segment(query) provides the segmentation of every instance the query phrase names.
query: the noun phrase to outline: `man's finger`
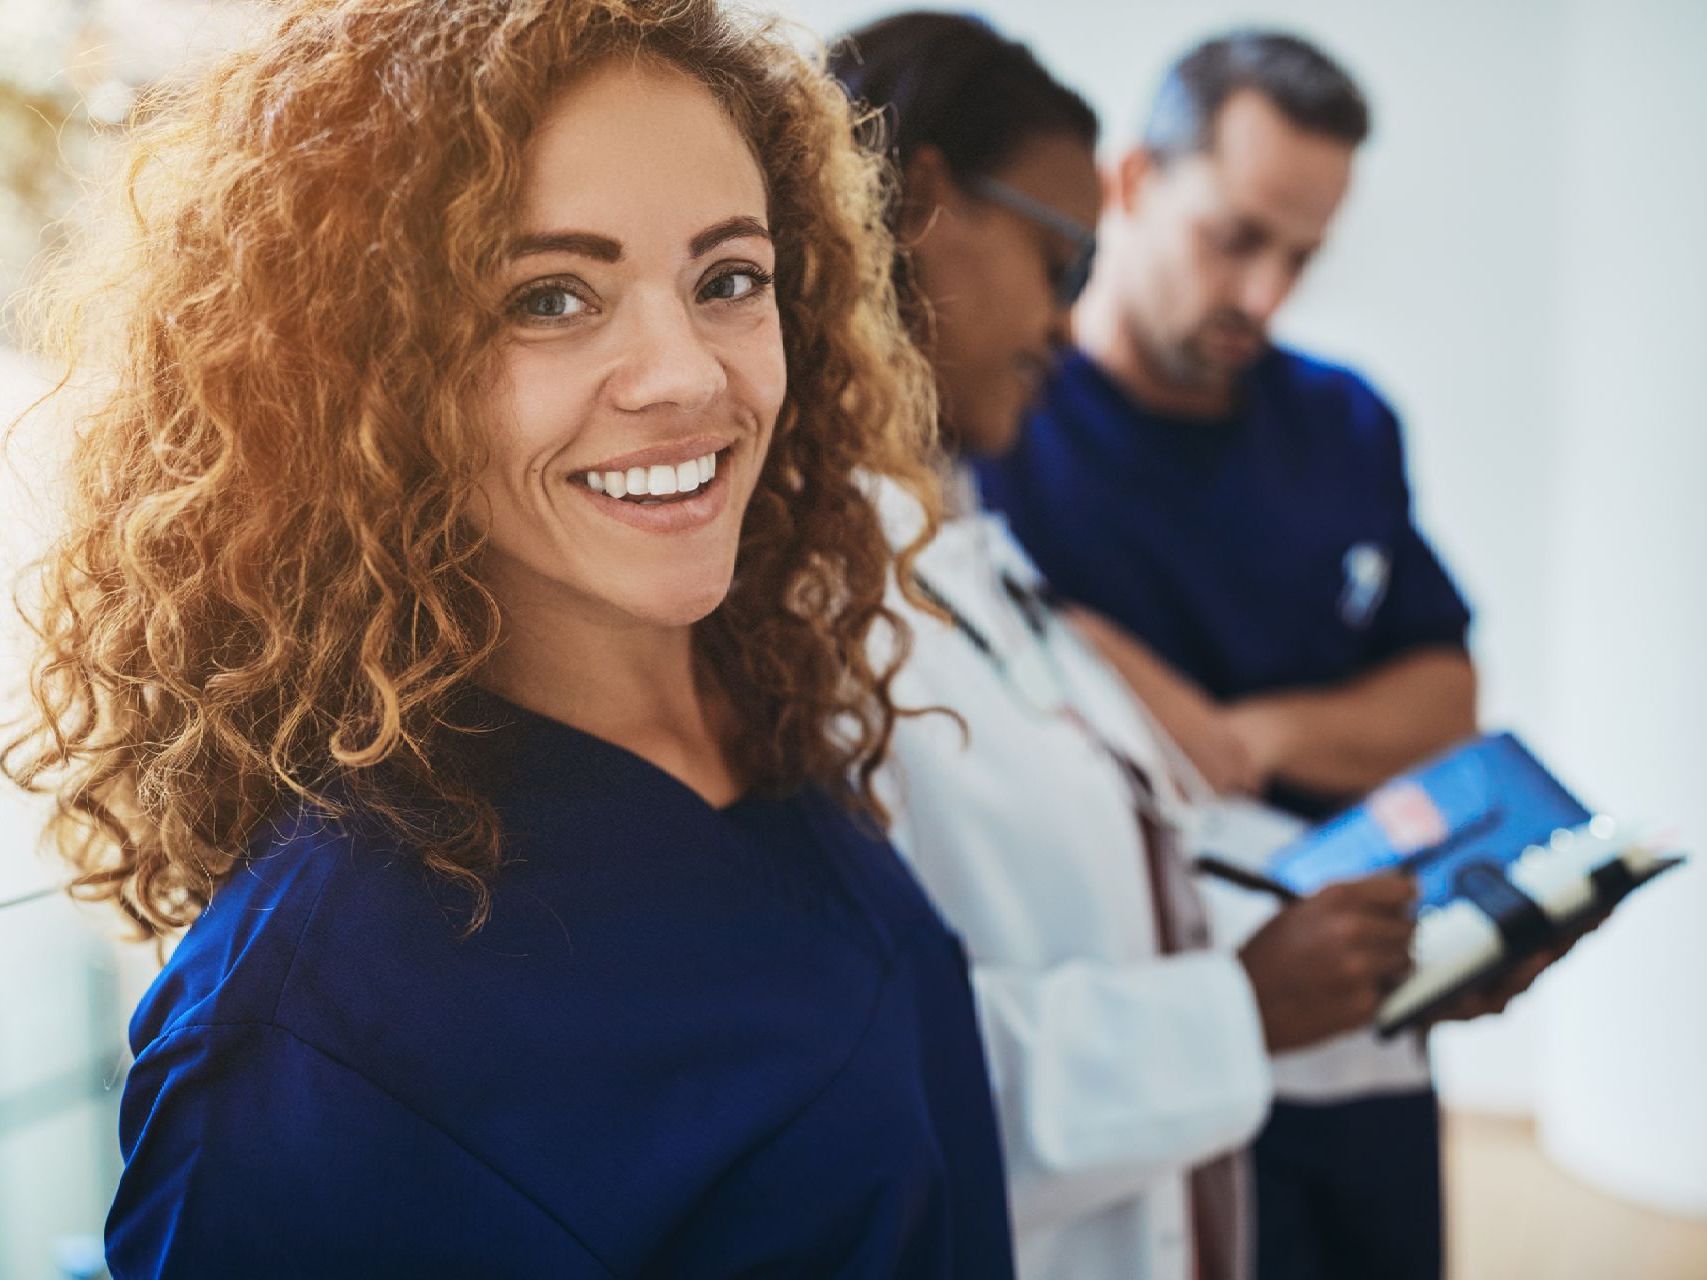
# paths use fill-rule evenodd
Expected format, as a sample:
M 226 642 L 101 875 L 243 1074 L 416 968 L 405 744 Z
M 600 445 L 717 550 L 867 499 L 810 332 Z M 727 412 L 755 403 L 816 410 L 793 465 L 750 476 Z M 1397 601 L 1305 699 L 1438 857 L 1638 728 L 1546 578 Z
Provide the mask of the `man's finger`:
M 1325 895 L 1332 894 L 1336 903 L 1367 911 L 1389 915 L 1407 912 L 1415 905 L 1418 892 L 1416 881 L 1410 876 L 1402 873 L 1389 871 L 1358 879 L 1337 882 L 1320 891 Z
M 1356 916 L 1350 927 L 1350 934 L 1355 944 L 1384 952 L 1395 952 L 1408 956 L 1415 931 L 1415 923 L 1408 917 L 1369 913 Z

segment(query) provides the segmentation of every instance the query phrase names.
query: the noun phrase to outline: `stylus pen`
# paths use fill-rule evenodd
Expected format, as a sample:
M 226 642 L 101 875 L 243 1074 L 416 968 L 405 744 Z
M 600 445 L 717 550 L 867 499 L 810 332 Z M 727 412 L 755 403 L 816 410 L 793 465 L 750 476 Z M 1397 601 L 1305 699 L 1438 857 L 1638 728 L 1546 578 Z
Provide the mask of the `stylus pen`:
M 1200 855 L 1194 859 L 1195 869 L 1244 888 L 1271 894 L 1284 902 L 1298 901 L 1301 895 L 1288 886 L 1274 879 L 1231 863 L 1213 855 Z

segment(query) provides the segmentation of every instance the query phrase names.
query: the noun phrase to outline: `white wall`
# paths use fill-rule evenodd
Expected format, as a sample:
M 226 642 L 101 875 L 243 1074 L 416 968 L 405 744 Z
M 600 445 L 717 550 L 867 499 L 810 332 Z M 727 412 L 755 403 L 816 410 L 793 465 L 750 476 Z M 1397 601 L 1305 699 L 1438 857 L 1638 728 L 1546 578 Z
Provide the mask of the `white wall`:
M 52 454 L 39 421 L 13 426 L 14 420 L 49 385 L 39 371 L 5 346 L 0 344 L 0 513 L 0 647 L 0 723 L 6 723 L 21 710 L 24 676 L 32 647 L 27 628 L 11 606 L 14 584 L 26 564 L 44 549 L 54 522 L 51 492 L 41 481 Z M 39 831 L 45 814 L 44 804 L 19 792 L 10 783 L 0 779 L 0 902 L 64 878 L 50 862 L 37 856 Z
M 121 1028 L 137 993 L 119 994 L 117 977 L 118 954 L 102 937 L 113 925 L 112 913 L 78 909 L 61 897 L 10 907 L 0 913 L 0 1111 L 28 1109 L 34 1118 L 0 1131 L 0 1277 L 53 1276 L 54 1243 L 68 1237 L 97 1237 L 119 1170 L 116 1121 Z M 38 419 L 13 433 L 0 457 L 0 692 L 0 710 L 13 714 L 30 645 L 26 631 L 8 603 L 17 571 L 43 549 L 53 518 L 53 490 L 41 480 L 57 468 L 51 425 Z M 0 903 L 64 880 L 66 869 L 38 853 L 46 805 L 0 780 Z M 0 346 L 0 432 L 46 385 L 37 371 Z
M 1707 7 L 1675 1 L 1643 5 L 1634 17 L 1584 3 L 1574 4 L 1565 61 L 1573 83 L 1603 87 L 1566 102 L 1564 128 L 1573 141 L 1563 172 L 1561 274 L 1570 280 L 1560 317 L 1561 473 L 1552 514 L 1557 559 L 1549 688 L 1556 694 L 1556 748 L 1562 761 L 1603 792 L 1674 823 L 1685 843 L 1707 852 L 1707 782 L 1701 738 L 1707 715 L 1707 509 L 1707 238 L 1707 151 L 1699 131 L 1707 116 Z M 1547 1150 L 1579 1175 L 1654 1206 L 1707 1217 L 1707 902 L 1707 855 L 1659 892 L 1631 904 L 1546 992 L 1539 1078 L 1542 1133 Z
M 1405 422 L 1420 516 L 1479 612 L 1473 641 L 1484 680 L 1483 719 L 1516 728 L 1559 765 L 1591 804 L 1676 821 L 1685 840 L 1707 852 L 1707 786 L 1697 728 L 1707 722 L 1701 659 L 1707 592 L 1702 483 L 1707 474 L 1706 304 L 1707 6 L 1694 0 L 1423 2 L 1162 0 L 1135 3 L 989 1 L 975 7 L 1091 99 L 1112 148 L 1128 139 L 1166 64 L 1193 41 L 1235 23 L 1281 24 L 1323 43 L 1359 76 L 1373 100 L 1376 124 L 1332 244 L 1282 319 L 1282 337 L 1362 367 L 1396 403 Z M 1499 1020 L 1437 1033 L 1434 1048 L 1443 1093 L 1457 1105 L 1527 1112 L 1544 1076 L 1541 1045 L 1587 1072 L 1596 1011 L 1618 1004 L 1621 1035 L 1667 1023 L 1689 1029 L 1655 1042 L 1671 1049 L 1690 1036 L 1698 1079 L 1707 1077 L 1707 967 L 1690 921 L 1702 917 L 1698 884 L 1657 887 Z M 897 5 L 794 0 L 786 10 L 826 34 L 895 10 Z M 1652 1142 L 1663 1114 L 1707 1161 L 1707 1100 L 1687 1111 L 1646 1111 Z M 1617 1127 L 1629 1118 L 1614 1105 L 1603 1123 Z

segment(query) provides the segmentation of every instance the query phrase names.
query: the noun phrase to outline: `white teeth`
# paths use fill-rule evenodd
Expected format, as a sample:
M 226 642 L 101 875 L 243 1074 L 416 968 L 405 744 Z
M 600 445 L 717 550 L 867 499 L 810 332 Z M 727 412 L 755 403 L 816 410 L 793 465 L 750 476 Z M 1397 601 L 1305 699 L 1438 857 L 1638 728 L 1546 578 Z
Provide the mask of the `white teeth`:
M 716 453 L 709 453 L 678 464 L 660 464 L 647 467 L 633 467 L 623 470 L 590 471 L 582 474 L 584 481 L 590 490 L 616 498 L 658 496 L 692 493 L 716 476 Z

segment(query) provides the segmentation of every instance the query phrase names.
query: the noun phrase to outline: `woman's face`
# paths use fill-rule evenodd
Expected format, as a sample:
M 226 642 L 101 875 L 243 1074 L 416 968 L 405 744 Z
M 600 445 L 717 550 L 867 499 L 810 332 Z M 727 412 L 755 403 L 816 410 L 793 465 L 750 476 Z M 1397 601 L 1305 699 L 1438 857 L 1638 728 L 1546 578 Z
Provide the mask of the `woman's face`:
M 1077 248 L 1064 234 L 1006 206 L 959 188 L 939 169 L 934 191 L 918 198 L 915 164 L 906 175 L 917 225 L 903 227 L 903 238 L 912 244 L 917 279 L 931 305 L 935 327 L 931 355 L 943 399 L 945 425 L 954 444 L 961 450 L 988 456 L 1003 454 L 1015 444 L 1025 412 L 1037 395 L 1051 362 L 1053 348 L 1066 338 L 1067 308 L 1056 296 L 1052 281 L 1072 262 Z M 1101 192 L 1091 149 L 1071 136 L 1050 134 L 1028 139 L 1010 163 L 990 176 L 1089 229 L 1096 225 Z
M 564 609 L 593 621 L 676 626 L 694 622 L 719 605 L 732 579 L 742 518 L 760 472 L 786 388 L 785 357 L 769 274 L 774 266 L 764 179 L 742 135 L 708 91 L 683 73 L 625 59 L 595 69 L 556 99 L 527 146 L 516 236 L 492 295 L 505 320 L 498 370 L 482 407 L 491 432 L 491 459 L 480 484 L 490 512 L 486 576 L 501 602 Z

